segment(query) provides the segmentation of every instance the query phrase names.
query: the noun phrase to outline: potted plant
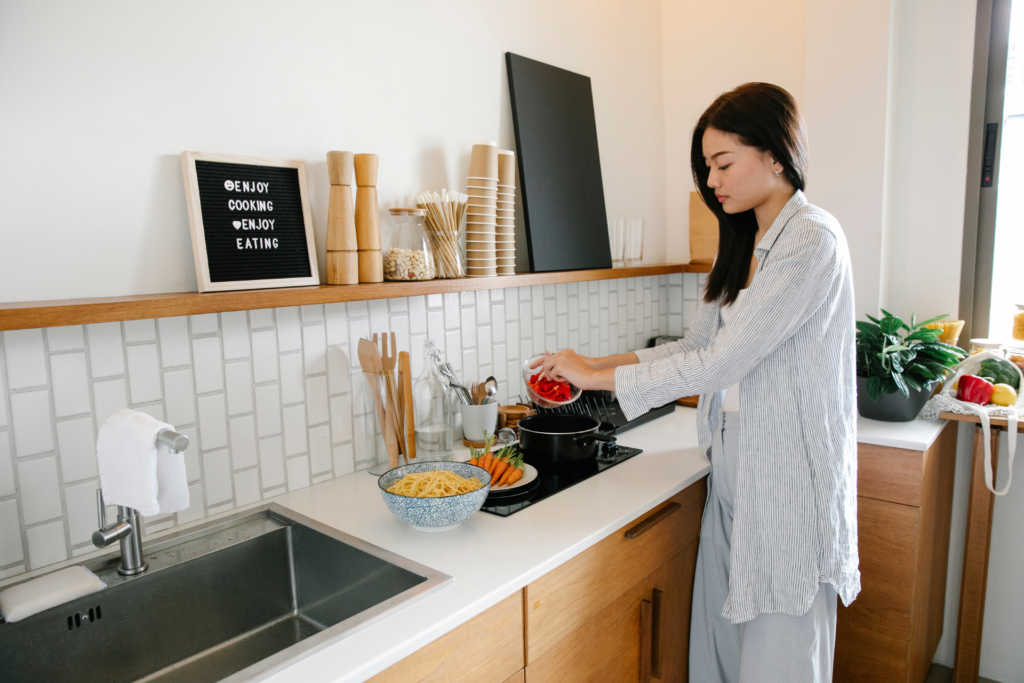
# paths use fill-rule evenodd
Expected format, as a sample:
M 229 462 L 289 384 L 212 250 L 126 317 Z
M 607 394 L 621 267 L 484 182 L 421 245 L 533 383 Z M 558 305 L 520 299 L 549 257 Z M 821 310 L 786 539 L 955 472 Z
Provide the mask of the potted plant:
M 868 315 L 870 322 L 858 321 L 856 343 L 858 386 L 858 410 L 865 418 L 894 422 L 901 422 L 914 420 L 929 398 L 936 382 L 943 380 L 951 369 L 967 356 L 960 348 L 938 341 L 942 331 L 923 327 L 948 317 L 943 315 L 918 323 L 912 314 L 910 324 L 882 309 L 884 317 L 880 320 Z

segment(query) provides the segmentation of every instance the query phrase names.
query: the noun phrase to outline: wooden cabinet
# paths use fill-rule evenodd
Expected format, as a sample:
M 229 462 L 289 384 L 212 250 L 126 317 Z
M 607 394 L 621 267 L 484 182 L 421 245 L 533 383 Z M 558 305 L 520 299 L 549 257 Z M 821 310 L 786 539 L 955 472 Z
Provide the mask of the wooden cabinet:
M 705 478 L 525 588 L 527 680 L 531 683 L 647 682 L 657 674 L 662 681 L 686 681 L 689 615 L 700 523 L 707 491 Z
M 518 591 L 491 608 L 370 679 L 371 683 L 523 683 L 523 668 L 525 663 L 523 651 L 523 591 Z
M 923 683 L 942 633 L 957 430 L 955 424 L 949 424 L 926 452 L 860 444 L 858 454 L 858 525 L 862 592 L 849 608 L 838 606 L 834 680 L 838 683 Z

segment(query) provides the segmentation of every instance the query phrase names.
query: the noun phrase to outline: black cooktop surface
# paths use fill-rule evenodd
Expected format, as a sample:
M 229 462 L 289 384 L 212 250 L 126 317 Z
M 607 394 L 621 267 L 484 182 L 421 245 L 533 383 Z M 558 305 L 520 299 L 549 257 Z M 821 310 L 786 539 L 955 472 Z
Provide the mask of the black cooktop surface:
M 596 458 L 559 469 L 538 468 L 538 478 L 521 493 L 501 497 L 489 496 L 481 510 L 496 515 L 506 517 L 547 498 L 641 453 L 639 449 L 609 443 L 603 444 Z

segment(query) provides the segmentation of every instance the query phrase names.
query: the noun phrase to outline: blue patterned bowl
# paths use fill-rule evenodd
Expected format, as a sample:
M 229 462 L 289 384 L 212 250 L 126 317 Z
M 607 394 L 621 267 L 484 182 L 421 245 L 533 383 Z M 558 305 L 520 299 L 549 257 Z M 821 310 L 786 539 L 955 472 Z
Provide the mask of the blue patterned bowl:
M 490 490 L 490 475 L 482 468 L 467 463 L 453 462 L 423 462 L 398 467 L 383 474 L 378 481 L 382 497 L 390 511 L 399 519 L 424 532 L 445 532 L 456 528 L 481 508 Z M 408 474 L 433 471 L 445 469 L 465 478 L 476 477 L 485 484 L 482 488 L 468 493 L 436 498 L 416 498 L 389 493 L 386 489 Z

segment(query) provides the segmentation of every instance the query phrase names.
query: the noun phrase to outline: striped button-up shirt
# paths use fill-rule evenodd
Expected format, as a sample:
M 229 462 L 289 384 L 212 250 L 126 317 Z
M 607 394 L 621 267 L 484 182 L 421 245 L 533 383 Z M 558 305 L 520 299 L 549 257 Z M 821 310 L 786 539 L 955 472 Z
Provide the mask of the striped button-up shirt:
M 766 612 L 800 616 L 809 610 L 820 582 L 830 582 L 847 606 L 860 591 L 857 525 L 856 377 L 854 296 L 848 245 L 836 219 L 813 205 L 797 190 L 755 248 L 758 265 L 745 299 L 728 326 L 723 326 L 718 303 L 702 304 L 686 336 L 681 341 L 635 352 L 641 363 L 616 368 L 615 389 L 623 411 L 630 419 L 681 396 L 700 395 L 697 422 L 700 449 L 710 456 L 713 430 L 718 426 L 724 389 L 740 382 L 739 446 L 728 596 L 722 615 L 736 624 Z

